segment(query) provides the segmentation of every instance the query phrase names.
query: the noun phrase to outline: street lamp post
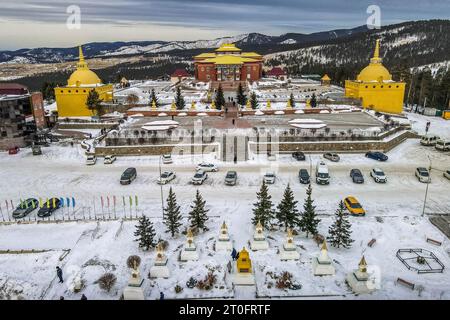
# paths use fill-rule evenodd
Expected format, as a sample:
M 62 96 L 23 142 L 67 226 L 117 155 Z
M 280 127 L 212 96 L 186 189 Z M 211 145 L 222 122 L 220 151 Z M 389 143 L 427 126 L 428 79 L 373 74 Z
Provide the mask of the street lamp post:
M 422 218 L 425 214 L 425 210 L 427 198 L 428 193 L 428 189 L 429 185 L 431 182 L 431 171 L 432 167 L 431 160 L 428 154 L 429 164 L 428 172 L 429 174 L 429 181 L 427 182 L 425 194 L 423 209 L 422 214 Z
M 162 216 L 164 220 L 164 209 L 163 192 L 163 187 L 161 181 L 160 183 L 160 188 L 161 204 Z M 160 155 L 159 160 L 159 176 L 161 180 L 162 171 L 161 173 L 161 161 L 162 155 Z

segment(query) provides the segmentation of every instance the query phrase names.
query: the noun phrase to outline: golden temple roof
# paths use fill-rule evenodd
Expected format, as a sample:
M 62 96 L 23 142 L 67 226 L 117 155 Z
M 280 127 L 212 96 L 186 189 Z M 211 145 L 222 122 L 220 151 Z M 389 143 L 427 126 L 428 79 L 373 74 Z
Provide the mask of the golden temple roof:
M 330 81 L 331 79 L 326 73 L 321 79 L 321 80 L 326 81 Z
M 368 82 L 377 81 L 381 82 L 383 81 L 392 80 L 392 76 L 386 68 L 382 64 L 382 60 L 379 55 L 380 49 L 380 41 L 377 39 L 373 57 L 370 60 L 370 64 L 361 71 L 357 77 L 358 81 Z
M 235 44 L 231 43 L 223 43 L 219 48 L 214 51 L 219 52 L 241 52 L 241 49 L 237 48 Z
M 73 72 L 68 80 L 68 86 L 92 85 L 97 85 L 102 83 L 100 79 L 94 72 L 89 69 L 87 64 L 84 59 L 83 51 L 81 46 L 79 46 L 79 61 L 77 64 L 77 69 Z
M 257 60 L 250 58 L 243 57 L 239 56 L 229 55 L 220 55 L 213 58 L 209 58 L 199 62 L 210 63 L 212 63 L 220 65 L 229 65 L 227 64 L 233 65 L 237 65 L 242 64 L 245 62 L 257 62 Z

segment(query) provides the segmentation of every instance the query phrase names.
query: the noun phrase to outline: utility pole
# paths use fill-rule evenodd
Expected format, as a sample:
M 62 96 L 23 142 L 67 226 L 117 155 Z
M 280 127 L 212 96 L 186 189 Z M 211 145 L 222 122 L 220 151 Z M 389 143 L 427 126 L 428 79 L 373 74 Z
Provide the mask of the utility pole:
M 163 187 L 161 182 L 160 184 L 160 190 L 161 202 L 162 216 L 164 220 L 164 209 L 163 192 Z M 160 155 L 159 160 L 159 178 L 161 179 L 162 172 L 161 171 L 161 161 L 162 155 Z
M 429 164 L 429 169 L 428 167 L 429 175 L 429 181 L 427 182 L 425 194 L 424 203 L 423 207 L 422 218 L 425 214 L 425 210 L 427 198 L 428 193 L 428 189 L 429 185 L 431 182 L 431 171 L 432 167 L 431 160 L 428 154 Z

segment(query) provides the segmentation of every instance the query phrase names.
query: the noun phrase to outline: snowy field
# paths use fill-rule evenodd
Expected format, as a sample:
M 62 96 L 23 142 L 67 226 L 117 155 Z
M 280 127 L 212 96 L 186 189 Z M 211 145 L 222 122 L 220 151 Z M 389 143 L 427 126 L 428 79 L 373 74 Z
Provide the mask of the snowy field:
M 255 268 L 257 286 L 252 288 L 233 287 L 225 267 L 230 257 L 212 250 L 221 222 L 226 221 L 236 249 L 246 248 L 253 233 L 251 223 L 252 207 L 264 173 L 269 170 L 277 172 L 276 183 L 269 187 L 274 203 L 278 203 L 286 186 L 289 182 L 301 207 L 307 189 L 297 181 L 298 168 L 310 169 L 310 157 L 313 168 L 322 155 L 317 154 L 307 155 L 307 161 L 295 162 L 290 155 L 281 155 L 277 161 L 268 161 L 263 157 L 240 164 L 223 163 L 210 156 L 192 158 L 188 156 L 174 156 L 174 163 L 161 169 L 175 171 L 178 178 L 162 188 L 165 198 L 171 185 L 174 190 L 183 215 L 187 216 L 196 188 L 189 183 L 196 164 L 203 160 L 212 161 L 220 166 L 219 172 L 210 174 L 204 185 L 198 187 L 210 210 L 209 230 L 196 238 L 200 256 L 200 262 L 178 263 L 177 258 L 185 239 L 183 234 L 172 240 L 164 230 L 161 211 L 160 188 L 156 183 L 159 170 L 157 157 L 121 157 L 113 165 L 104 165 L 101 158 L 95 166 L 85 166 L 82 148 L 53 146 L 43 149 L 43 156 L 32 156 L 30 149 L 23 149 L 14 157 L 0 152 L 0 202 L 4 221 L 9 219 L 4 200 L 17 204 L 20 198 L 33 197 L 74 197 L 77 202 L 75 210 L 66 207 L 54 213 L 57 220 L 72 218 L 92 218 L 88 221 L 53 223 L 35 223 L 36 212 L 32 212 L 23 224 L 1 223 L 0 232 L 0 299 L 13 298 L 19 295 L 27 299 L 58 299 L 62 294 L 68 299 L 79 299 L 81 293 L 73 294 L 66 284 L 58 284 L 54 270 L 56 265 L 61 265 L 67 278 L 80 271 L 87 287 L 82 291 L 90 299 L 118 299 L 129 278 L 129 270 L 126 266 L 126 258 L 134 253 L 142 257 L 141 274 L 145 279 L 144 288 L 146 299 L 158 299 L 160 290 L 169 298 L 253 298 L 257 297 L 294 298 L 320 297 L 334 299 L 450 299 L 450 241 L 421 214 L 426 185 L 418 182 L 414 175 L 415 167 L 429 165 L 428 156 L 432 161 L 432 182 L 429 186 L 426 213 L 450 214 L 449 180 L 442 176 L 442 170 L 450 170 L 450 153 L 439 152 L 432 148 L 422 147 L 417 140 L 409 140 L 387 153 L 390 159 L 383 164 L 366 158 L 361 154 L 342 154 L 340 163 L 329 163 L 331 182 L 328 186 L 313 185 L 313 196 L 321 222 L 319 226 L 320 233 L 326 235 L 339 200 L 350 195 L 356 196 L 367 212 L 366 217 L 351 217 L 354 244 L 351 249 L 328 248 L 336 270 L 335 277 L 313 277 L 310 260 L 320 251 L 315 243 L 301 234 L 294 238 L 302 258 L 297 262 L 281 262 L 276 251 L 285 239 L 284 232 L 269 232 L 270 249 L 265 252 L 249 252 Z M 168 255 L 171 277 L 166 280 L 149 280 L 147 275 L 154 261 L 155 253 L 139 251 L 133 235 L 136 222 L 120 218 L 141 215 L 148 215 L 155 224 L 157 236 L 169 241 Z M 443 273 L 421 275 L 409 270 L 396 258 L 395 253 L 399 248 L 423 248 L 431 251 L 446 265 Z M 366 257 L 369 267 L 379 276 L 380 289 L 369 295 L 354 296 L 345 283 L 345 275 L 356 268 L 362 254 Z M 280 273 L 289 270 L 302 288 L 288 291 L 267 287 L 268 272 Z M 218 279 L 215 289 L 208 291 L 186 288 L 185 283 L 192 276 L 201 280 L 207 273 L 209 268 L 214 268 Z M 111 293 L 103 292 L 95 282 L 106 271 L 114 272 L 118 280 Z M 138 177 L 131 185 L 123 186 L 119 183 L 120 174 L 129 166 L 137 167 Z M 450 137 L 449 122 L 431 117 L 431 132 Z M 377 184 L 368 176 L 372 167 L 381 167 L 388 176 L 388 184 Z M 348 175 L 352 168 L 360 168 L 366 180 L 363 185 L 354 185 Z M 410 113 L 413 129 L 421 133 L 428 118 Z M 226 170 L 237 170 L 239 183 L 232 187 L 223 184 Z M 395 283 L 399 277 L 424 287 L 423 291 L 411 290 Z M 106 205 L 106 197 L 118 197 L 116 210 Z M 4 250 L 33 250 L 43 250 L 33 253 L 3 253 Z M 140 204 L 129 206 L 128 196 L 138 196 Z M 441 247 L 426 242 L 427 237 L 443 242 Z M 94 222 L 94 218 L 114 218 L 118 220 Z M 366 245 L 373 237 L 377 240 L 373 248 Z M 177 294 L 174 289 L 177 284 L 185 288 Z M 125 195 L 126 205 L 121 202 Z M 101 206 L 101 195 L 105 206 Z

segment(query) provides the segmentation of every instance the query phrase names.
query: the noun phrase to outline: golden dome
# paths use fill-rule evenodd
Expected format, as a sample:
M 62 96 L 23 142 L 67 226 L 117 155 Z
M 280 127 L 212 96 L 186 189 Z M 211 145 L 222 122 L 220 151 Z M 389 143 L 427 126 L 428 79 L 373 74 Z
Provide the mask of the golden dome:
M 81 46 L 79 48 L 79 61 L 77 64 L 77 70 L 73 72 L 68 80 L 68 86 L 93 85 L 101 84 L 100 78 L 92 71 L 88 68 L 87 64 L 84 59 L 84 57 Z
M 392 76 L 386 68 L 382 64 L 382 60 L 379 56 L 379 40 L 376 41 L 376 46 L 373 58 L 371 58 L 369 65 L 362 70 L 359 74 L 357 78 L 358 81 L 368 82 L 373 81 L 378 81 L 380 82 L 388 80 L 392 80 Z

